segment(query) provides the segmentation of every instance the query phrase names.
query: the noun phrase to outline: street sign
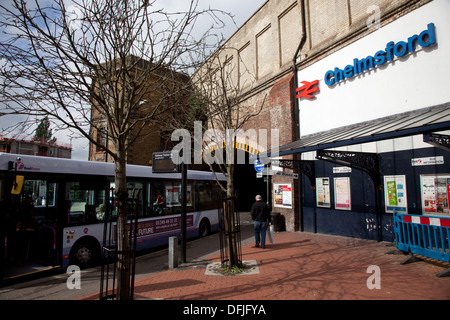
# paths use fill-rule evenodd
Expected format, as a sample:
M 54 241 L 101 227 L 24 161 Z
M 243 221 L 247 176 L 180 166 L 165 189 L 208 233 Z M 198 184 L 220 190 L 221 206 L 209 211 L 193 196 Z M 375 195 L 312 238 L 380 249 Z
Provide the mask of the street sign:
M 264 168 L 265 165 L 258 159 L 257 158 L 254 162 L 254 167 L 257 173 L 258 172 L 262 172 Z
M 281 171 L 274 171 L 272 175 L 276 175 L 285 177 L 289 178 L 298 179 L 298 174 L 296 173 L 289 173 Z
M 179 170 L 178 166 L 173 163 L 171 155 L 171 151 L 166 151 L 162 152 L 156 152 L 152 154 L 152 172 L 155 173 L 172 173 L 179 172 Z
M 264 168 L 264 170 L 260 173 L 263 175 L 268 176 L 266 175 L 275 176 L 280 176 L 288 178 L 297 179 L 298 179 L 298 174 L 296 173 L 292 173 L 281 171 L 271 170 L 273 169 L 268 168 Z

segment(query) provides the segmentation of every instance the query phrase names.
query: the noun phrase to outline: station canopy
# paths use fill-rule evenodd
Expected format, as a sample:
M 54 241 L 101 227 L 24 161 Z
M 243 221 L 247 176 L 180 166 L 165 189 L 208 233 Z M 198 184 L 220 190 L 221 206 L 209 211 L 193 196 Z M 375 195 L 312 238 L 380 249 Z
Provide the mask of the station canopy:
M 279 147 L 279 156 L 340 147 L 366 143 L 409 136 L 421 134 L 424 134 L 424 141 L 434 145 L 448 149 L 450 137 L 433 133 L 437 132 L 450 130 L 450 103 L 446 103 L 441 105 L 411 111 L 399 114 L 392 115 L 374 120 L 363 122 L 305 136 L 298 140 Z

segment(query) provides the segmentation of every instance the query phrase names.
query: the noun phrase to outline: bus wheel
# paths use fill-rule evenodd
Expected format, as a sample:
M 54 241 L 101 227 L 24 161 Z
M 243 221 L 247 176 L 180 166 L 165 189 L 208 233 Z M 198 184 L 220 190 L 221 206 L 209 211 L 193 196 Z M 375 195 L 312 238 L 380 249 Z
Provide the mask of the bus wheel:
M 208 220 L 209 219 L 204 218 L 200 223 L 199 228 L 199 235 L 200 237 L 204 237 L 208 235 L 209 235 L 210 231 L 210 224 Z
M 84 268 L 91 267 L 96 259 L 96 253 L 95 246 L 91 243 L 87 242 L 83 242 L 75 246 L 72 250 L 71 260 L 71 264 L 77 265 L 78 266 L 82 269 Z

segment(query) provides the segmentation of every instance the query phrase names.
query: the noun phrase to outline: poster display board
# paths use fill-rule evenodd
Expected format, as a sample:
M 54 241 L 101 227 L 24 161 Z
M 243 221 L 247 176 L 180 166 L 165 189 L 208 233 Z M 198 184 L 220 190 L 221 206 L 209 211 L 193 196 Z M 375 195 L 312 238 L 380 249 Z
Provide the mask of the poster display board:
M 340 210 L 351 210 L 351 197 L 350 182 L 350 178 L 348 177 L 341 177 L 339 178 L 334 178 L 334 187 L 335 205 L 335 209 Z
M 322 207 L 329 208 L 331 207 L 330 192 L 330 180 L 331 179 L 323 177 L 325 178 L 316 178 L 316 203 L 317 207 Z
M 422 202 L 422 213 L 425 215 L 441 216 L 446 217 L 450 217 L 449 198 L 450 200 L 450 174 L 445 174 L 441 175 L 420 175 L 420 183 Z
M 406 179 L 406 175 L 394 175 L 390 176 L 384 176 L 384 183 L 385 205 L 385 213 L 393 213 L 395 208 L 395 212 L 402 213 L 407 213 L 407 200 Z
M 289 183 L 274 183 L 273 188 L 274 196 L 273 194 L 274 203 L 274 207 L 278 207 L 292 209 L 292 185 Z

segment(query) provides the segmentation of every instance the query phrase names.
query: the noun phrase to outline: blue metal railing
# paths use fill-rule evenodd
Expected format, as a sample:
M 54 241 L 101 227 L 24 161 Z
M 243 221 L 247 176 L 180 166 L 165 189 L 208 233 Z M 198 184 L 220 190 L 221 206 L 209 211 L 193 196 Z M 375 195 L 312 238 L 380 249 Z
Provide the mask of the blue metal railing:
M 397 249 L 409 253 L 411 258 L 415 254 L 434 259 L 446 262 L 450 262 L 450 218 L 446 218 L 430 216 L 412 215 L 394 212 L 394 229 Z M 442 276 L 450 274 L 450 268 L 437 275 Z M 410 261 L 405 261 L 405 263 Z

